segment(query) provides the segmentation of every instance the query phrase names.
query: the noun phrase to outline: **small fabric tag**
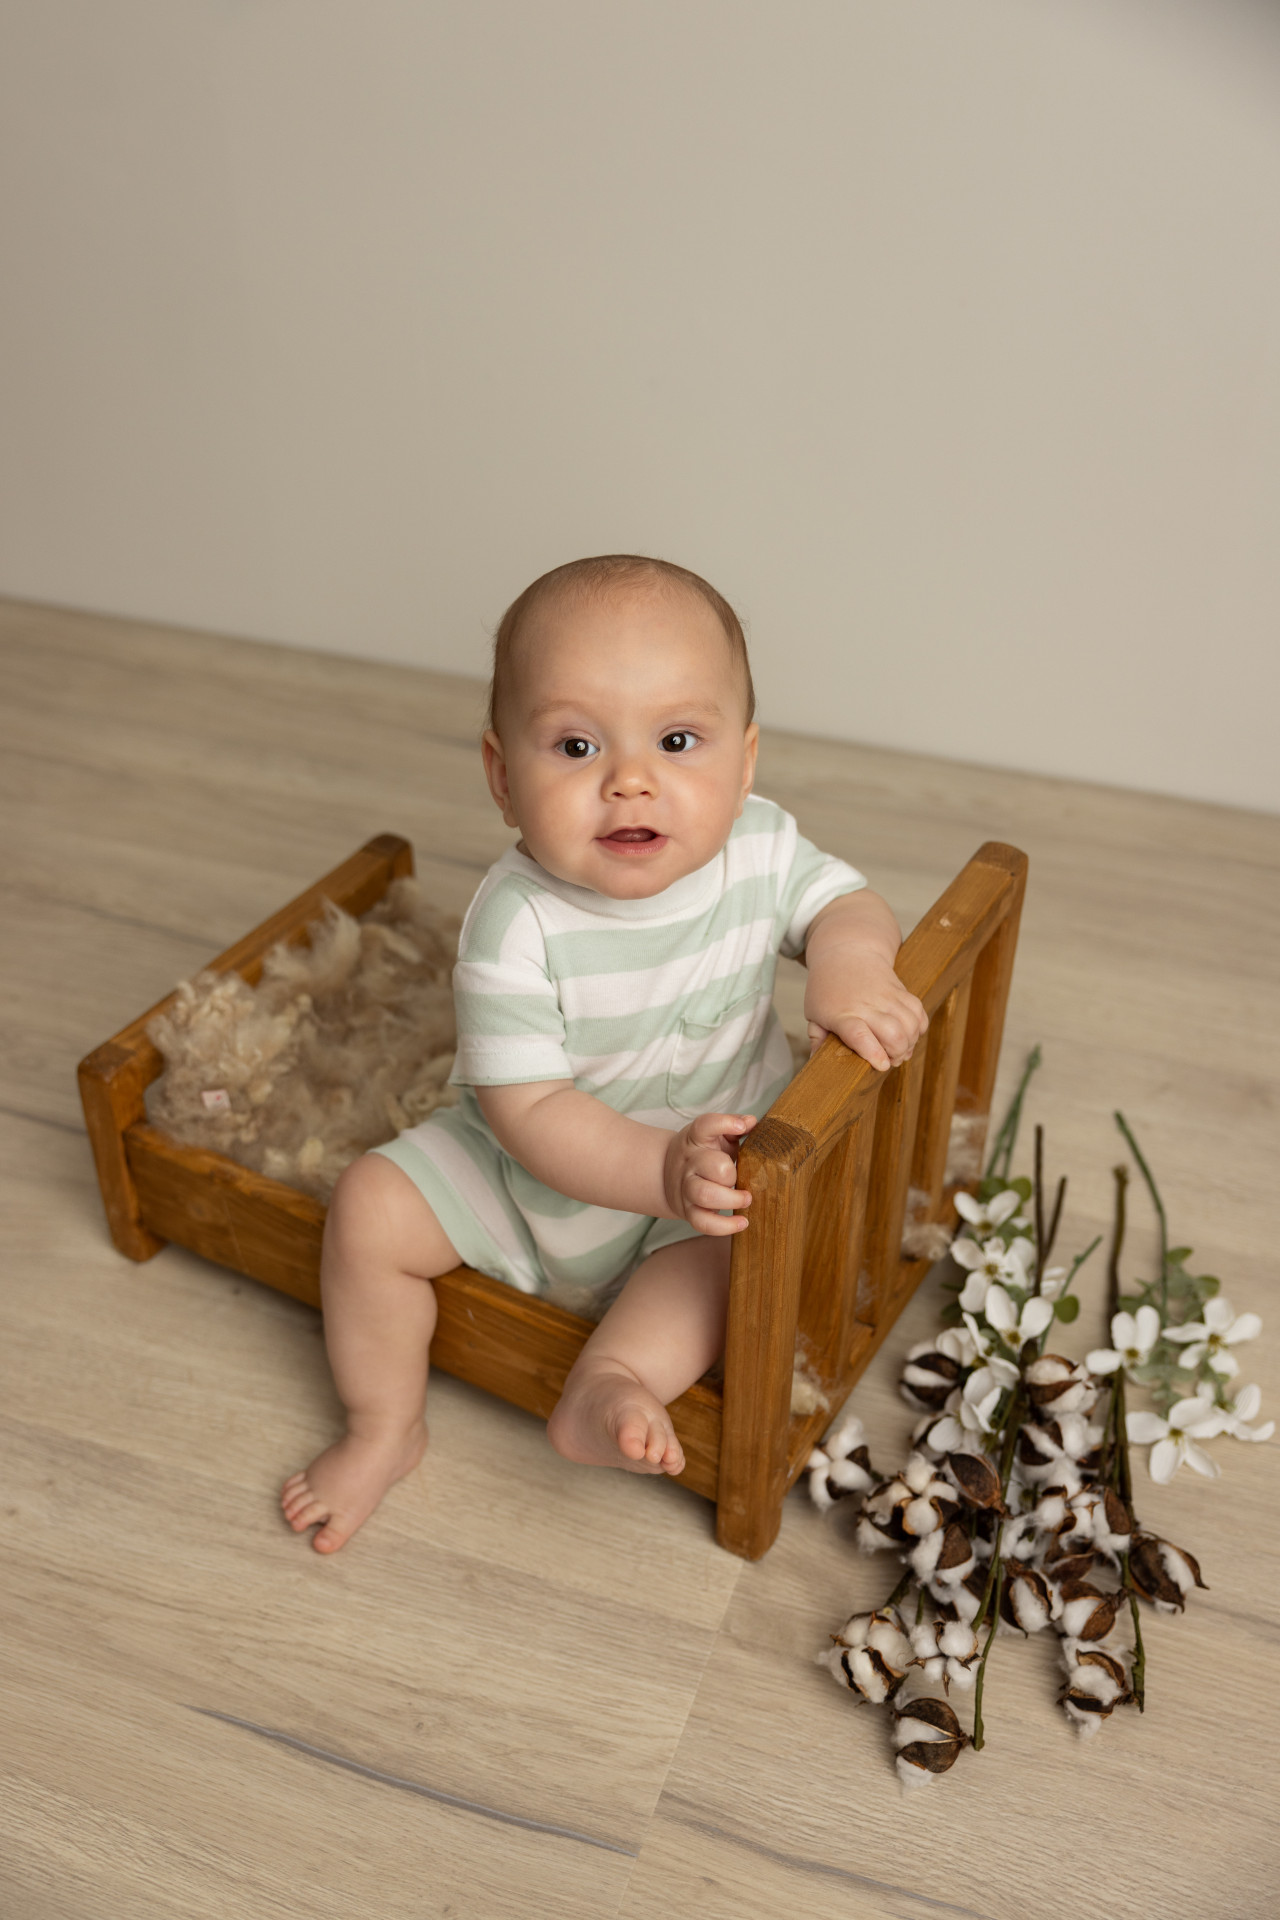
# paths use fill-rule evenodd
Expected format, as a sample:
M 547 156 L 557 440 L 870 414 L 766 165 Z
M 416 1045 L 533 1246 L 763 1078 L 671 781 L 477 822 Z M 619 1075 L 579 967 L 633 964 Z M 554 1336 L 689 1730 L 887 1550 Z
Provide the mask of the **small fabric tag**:
M 231 1105 L 229 1093 L 223 1088 L 204 1090 L 201 1094 L 201 1099 L 205 1108 L 210 1111 L 227 1110 Z

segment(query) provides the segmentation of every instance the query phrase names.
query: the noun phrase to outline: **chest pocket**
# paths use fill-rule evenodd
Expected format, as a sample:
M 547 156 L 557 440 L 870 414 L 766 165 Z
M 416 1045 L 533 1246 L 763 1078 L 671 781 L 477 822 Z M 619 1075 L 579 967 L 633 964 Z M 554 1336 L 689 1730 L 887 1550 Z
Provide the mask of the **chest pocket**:
M 769 996 L 753 989 L 729 1003 L 711 1020 L 684 1018 L 679 1022 L 667 1082 L 667 1107 L 686 1120 L 706 1112 L 736 1110 L 729 1103 L 750 1064 L 769 1013 Z

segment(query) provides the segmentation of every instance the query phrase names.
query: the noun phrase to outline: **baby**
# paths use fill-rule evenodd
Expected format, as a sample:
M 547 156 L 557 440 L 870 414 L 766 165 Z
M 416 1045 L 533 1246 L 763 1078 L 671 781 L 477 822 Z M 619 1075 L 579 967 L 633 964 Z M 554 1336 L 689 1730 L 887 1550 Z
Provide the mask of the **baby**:
M 493 799 L 520 840 L 486 875 L 463 924 L 455 982 L 460 1102 L 350 1165 L 337 1184 L 326 1223 L 321 1274 L 327 1346 L 347 1433 L 284 1486 L 281 1506 L 294 1531 L 317 1527 L 315 1549 L 336 1552 L 422 1456 L 429 1351 L 437 1314 L 432 1279 L 464 1264 L 598 1318 L 547 1426 L 552 1445 L 572 1461 L 678 1475 L 685 1462 L 666 1407 L 710 1367 L 723 1347 L 731 1237 L 750 1228 L 750 1193 L 736 1187 L 736 1147 L 791 1076 L 790 1052 L 770 1000 L 778 954 L 803 956 L 808 970 L 805 1010 L 812 1045 L 831 1032 L 881 1071 L 908 1058 L 926 1026 L 926 1013 L 893 972 L 901 933 L 890 910 L 852 867 L 813 848 L 779 807 L 751 794 L 758 735 L 743 630 L 728 603 L 696 574 L 649 558 L 610 556 L 564 565 L 532 583 L 498 627 L 484 764 Z

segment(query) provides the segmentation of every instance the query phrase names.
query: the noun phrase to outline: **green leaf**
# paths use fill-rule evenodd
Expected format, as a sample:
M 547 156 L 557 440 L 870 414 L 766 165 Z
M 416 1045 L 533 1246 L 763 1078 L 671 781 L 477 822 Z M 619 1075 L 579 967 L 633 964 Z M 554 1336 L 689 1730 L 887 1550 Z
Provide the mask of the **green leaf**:
M 1079 1299 L 1072 1294 L 1058 1298 L 1054 1303 L 1054 1310 L 1056 1318 L 1065 1323 L 1070 1323 L 1078 1317 L 1080 1306 Z
M 1198 1277 L 1197 1288 L 1202 1300 L 1206 1300 L 1220 1293 L 1221 1281 L 1215 1276 L 1206 1275 Z
M 1182 1264 L 1190 1255 L 1193 1249 L 1189 1247 L 1180 1247 L 1168 1250 L 1166 1260 L 1169 1265 Z
M 1025 1176 L 1020 1176 L 1008 1184 L 1016 1191 L 1024 1204 L 1031 1199 L 1033 1190 L 1032 1180 Z
M 954 1300 L 949 1302 L 943 1307 L 939 1316 L 944 1326 L 957 1326 L 962 1323 L 963 1315 L 958 1302 Z
M 980 1181 L 977 1191 L 977 1197 L 980 1203 L 985 1204 L 996 1197 L 1005 1187 L 1005 1182 L 997 1176 L 988 1175 Z
M 1118 1309 L 1132 1313 L 1136 1312 L 1139 1306 L 1144 1303 L 1143 1295 L 1123 1294 L 1118 1297 Z

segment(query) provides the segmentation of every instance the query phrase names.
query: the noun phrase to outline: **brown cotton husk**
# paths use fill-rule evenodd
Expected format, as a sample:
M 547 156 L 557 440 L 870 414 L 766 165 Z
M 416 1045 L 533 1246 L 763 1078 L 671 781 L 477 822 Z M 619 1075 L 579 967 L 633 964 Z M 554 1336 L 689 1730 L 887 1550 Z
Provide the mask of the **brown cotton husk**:
M 1001 1483 L 999 1474 L 993 1463 L 984 1456 L 961 1452 L 951 1452 L 946 1457 L 946 1464 L 965 1502 L 974 1507 L 1003 1513 L 1005 1509 L 1001 1494 Z
M 326 901 L 322 918 L 309 929 L 309 944 L 276 946 L 267 955 L 259 984 L 251 988 L 238 974 L 206 972 L 180 985 L 168 1009 L 150 1022 L 147 1033 L 165 1059 L 165 1071 L 147 1092 L 152 1122 L 183 1144 L 207 1148 L 324 1200 L 348 1162 L 457 1098 L 448 1081 L 456 1039 L 450 974 L 456 954 L 457 921 L 434 909 L 414 879 L 402 877 L 364 919 L 356 920 Z
M 1193 1586 L 1207 1590 L 1198 1562 L 1191 1554 L 1153 1535 L 1138 1532 L 1133 1538 L 1128 1555 L 1129 1578 L 1132 1585 L 1141 1595 L 1165 1611 L 1182 1611 L 1185 1606 L 1185 1595 Z
M 915 1698 L 895 1715 L 894 1737 L 900 1771 L 903 1765 L 925 1774 L 940 1774 L 949 1770 L 969 1742 L 969 1737 L 963 1732 L 954 1710 L 946 1700 L 929 1697 Z

